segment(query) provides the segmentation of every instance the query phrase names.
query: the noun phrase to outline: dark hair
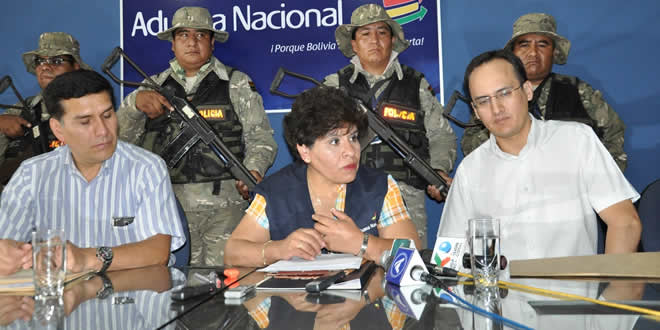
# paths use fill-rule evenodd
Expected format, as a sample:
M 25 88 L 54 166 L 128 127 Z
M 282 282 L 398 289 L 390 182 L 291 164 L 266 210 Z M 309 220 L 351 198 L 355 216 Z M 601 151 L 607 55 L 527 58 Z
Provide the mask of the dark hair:
M 360 27 L 354 27 L 351 32 L 351 39 L 354 40 L 355 40 L 356 31 L 363 26 L 358 26 Z M 392 27 L 386 22 L 385 23 L 386 27 L 387 26 L 391 36 L 392 35 L 393 35 Z M 376 22 L 375 22 L 373 23 L 378 23 Z
M 316 140 L 331 131 L 346 125 L 357 128 L 359 136 L 365 135 L 368 126 L 367 115 L 358 110 L 356 102 L 346 93 L 336 87 L 320 86 L 305 91 L 297 97 L 292 106 L 291 112 L 284 117 L 283 122 L 284 136 L 290 151 L 296 160 L 301 159 L 296 147 L 298 145 L 312 146 Z
M 520 59 L 509 50 L 507 49 L 502 49 L 498 50 L 493 50 L 485 52 L 473 58 L 467 67 L 464 77 L 463 88 L 465 94 L 468 99 L 473 100 L 469 88 L 469 82 L 470 76 L 475 69 L 480 66 L 496 59 L 503 59 L 512 65 L 517 78 L 521 84 L 527 81 L 527 75 L 523 64 Z
M 59 75 L 52 81 L 48 85 L 44 90 L 43 96 L 49 115 L 53 118 L 60 120 L 64 113 L 60 101 L 69 99 L 78 98 L 91 94 L 103 92 L 107 92 L 112 102 L 113 108 L 115 108 L 115 102 L 113 94 L 113 89 L 109 82 L 102 76 L 98 73 L 94 71 L 81 69 Z

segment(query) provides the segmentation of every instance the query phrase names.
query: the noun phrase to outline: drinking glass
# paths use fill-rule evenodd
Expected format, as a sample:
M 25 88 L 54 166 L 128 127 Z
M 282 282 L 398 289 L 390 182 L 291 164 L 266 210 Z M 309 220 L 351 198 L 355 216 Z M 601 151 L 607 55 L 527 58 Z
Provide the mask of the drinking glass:
M 486 219 L 480 218 L 478 219 L 469 219 L 468 239 L 470 250 L 471 271 L 474 278 L 474 283 L 477 290 L 487 287 L 497 286 L 500 267 L 500 223 L 498 219 Z
M 32 233 L 32 242 L 33 262 L 35 293 L 35 298 L 44 300 L 53 299 L 60 299 L 62 296 L 65 278 L 66 268 L 66 238 L 64 230 L 58 229 L 38 229 Z

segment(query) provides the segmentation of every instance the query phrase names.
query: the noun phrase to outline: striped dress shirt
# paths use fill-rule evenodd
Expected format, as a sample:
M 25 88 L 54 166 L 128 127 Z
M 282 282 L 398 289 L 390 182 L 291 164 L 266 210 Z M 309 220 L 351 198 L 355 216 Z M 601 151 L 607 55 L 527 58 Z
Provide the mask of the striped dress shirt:
M 59 328 L 66 329 L 101 329 L 105 330 L 114 329 L 122 330 L 131 329 L 156 329 L 177 316 L 177 312 L 169 309 L 172 302 L 171 295 L 172 291 L 183 287 L 187 278 L 182 272 L 175 268 L 168 268 L 168 276 L 172 283 L 172 288 L 162 292 L 157 292 L 147 289 L 133 288 L 128 291 L 121 291 L 115 292 L 103 299 L 93 298 L 82 302 L 78 305 L 71 305 L 75 308 L 68 315 L 64 316 Z M 35 310 L 31 320 L 18 319 L 5 326 L 0 326 L 0 329 L 7 330 L 34 329 L 36 325 L 44 321 L 36 321 L 43 319 L 50 311 L 44 307 L 43 311 L 38 310 L 39 306 L 35 302 Z M 71 296 L 64 293 L 64 305 L 68 306 L 72 304 Z M 176 323 L 172 323 L 162 329 L 176 329 Z M 43 329 L 49 328 L 43 325 Z M 54 321 L 48 324 L 53 325 Z M 121 272 L 112 272 L 117 274 Z
M 157 234 L 172 235 L 170 250 L 174 250 L 183 245 L 185 240 L 168 172 L 164 162 L 159 156 L 138 147 L 119 141 L 116 150 L 108 160 L 104 161 L 98 175 L 88 182 L 75 166 L 69 147 L 63 146 L 53 151 L 24 161 L 15 173 L 2 193 L 0 204 L 0 237 L 29 242 L 33 228 L 49 228 L 64 229 L 68 240 L 82 248 L 105 246 L 111 247 L 141 241 Z M 114 221 L 120 217 L 127 217 L 133 221 L 125 226 L 115 226 Z

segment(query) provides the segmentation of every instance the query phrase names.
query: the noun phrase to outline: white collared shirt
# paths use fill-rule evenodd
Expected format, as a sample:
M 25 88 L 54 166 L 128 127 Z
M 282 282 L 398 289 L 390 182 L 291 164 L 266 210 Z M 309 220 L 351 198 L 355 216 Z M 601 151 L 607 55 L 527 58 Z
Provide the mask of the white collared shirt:
M 597 226 L 595 213 L 626 199 L 637 200 L 640 196 L 623 175 L 610 155 L 589 126 L 580 123 L 555 121 L 539 121 L 530 116 L 532 121 L 527 143 L 517 156 L 501 151 L 493 136 L 463 160 L 458 168 L 445 205 L 437 236 L 465 237 L 468 219 L 476 217 L 489 217 L 501 219 L 501 253 L 511 260 L 596 254 Z

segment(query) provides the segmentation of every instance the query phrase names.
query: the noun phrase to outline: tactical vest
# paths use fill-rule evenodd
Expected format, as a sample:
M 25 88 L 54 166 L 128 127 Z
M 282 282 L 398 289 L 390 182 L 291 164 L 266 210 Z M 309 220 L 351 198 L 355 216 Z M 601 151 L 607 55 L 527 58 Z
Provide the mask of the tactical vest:
M 7 160 L 19 157 L 20 154 L 31 148 L 33 155 L 38 155 L 52 150 L 62 145 L 62 142 L 57 139 L 50 129 L 49 120 L 42 121 L 42 100 L 35 105 L 28 111 L 22 111 L 19 116 L 31 124 L 33 128 L 25 128 L 29 132 L 21 137 L 13 138 L 9 138 L 9 143 L 5 155 Z M 26 99 L 26 103 L 31 103 L 33 97 Z
M 218 136 L 237 158 L 242 161 L 244 157 L 244 145 L 242 137 L 242 126 L 231 102 L 229 94 L 229 81 L 221 80 L 214 72 L 210 72 L 201 82 L 195 94 L 191 95 L 186 95 L 184 88 L 170 76 L 161 86 L 165 87 L 169 86 L 175 90 L 175 95 L 182 98 L 187 98 L 197 109 L 200 114 L 213 129 Z M 211 149 L 204 143 L 200 141 L 188 151 L 174 168 L 170 168 L 169 172 L 172 183 L 177 184 L 212 182 L 217 182 L 214 194 L 219 193 L 219 181 L 233 179 L 231 174 Z M 155 119 L 148 119 L 145 126 L 146 132 L 141 142 L 141 146 L 160 155 L 168 144 L 174 139 L 181 130 L 182 120 L 177 116 L 168 117 L 162 116 Z M 229 75 L 230 80 L 233 72 L 230 68 Z
M 353 75 L 354 66 L 351 64 L 338 71 L 339 81 L 339 86 L 344 87 L 351 96 L 362 100 L 364 104 L 380 110 L 381 117 L 388 122 L 398 136 L 407 143 L 414 151 L 418 155 L 426 161 L 430 161 L 429 144 L 424 123 L 424 113 L 421 109 L 421 103 L 419 97 L 419 89 L 423 74 L 405 65 L 401 65 L 403 72 L 403 80 L 390 79 L 389 84 L 377 100 L 373 99 L 369 100 L 370 88 L 366 79 L 362 74 L 358 74 L 357 78 L 352 85 L 349 78 Z M 405 164 L 402 158 L 398 155 L 385 143 L 373 143 L 364 148 L 361 158 L 361 164 L 371 167 L 381 169 L 392 175 L 396 180 L 404 182 L 418 189 L 425 189 L 428 183 L 413 170 Z M 379 106 L 385 103 L 404 106 L 413 115 L 407 116 L 409 120 L 403 120 L 383 113 L 384 110 Z
M 584 107 L 579 94 L 578 85 L 580 81 L 577 77 L 559 76 L 552 73 L 545 79 L 550 79 L 551 84 L 545 111 L 544 120 L 556 120 L 580 122 L 589 125 L 600 139 L 603 135 L 602 129 L 597 126 L 596 121 L 591 118 Z M 530 111 L 540 112 L 537 102 L 545 82 L 545 81 L 535 90 L 533 99 L 530 101 L 529 106 Z M 540 119 L 538 114 L 533 112 L 534 116 Z
M 300 228 L 313 228 L 315 223 L 311 216 L 314 212 L 308 189 L 307 178 L 307 166 L 299 163 L 293 163 L 270 175 L 255 187 L 255 192 L 263 196 L 267 200 L 266 212 L 269 222 L 270 239 L 275 240 L 281 240 L 285 238 L 291 233 Z M 368 228 L 365 232 L 378 237 L 377 225 L 381 214 L 384 199 L 388 191 L 387 175 L 381 171 L 360 166 L 355 180 L 347 185 L 346 190 L 345 213 L 352 218 L 358 228 L 362 230 Z

